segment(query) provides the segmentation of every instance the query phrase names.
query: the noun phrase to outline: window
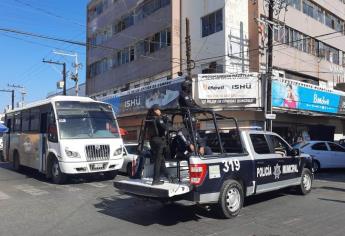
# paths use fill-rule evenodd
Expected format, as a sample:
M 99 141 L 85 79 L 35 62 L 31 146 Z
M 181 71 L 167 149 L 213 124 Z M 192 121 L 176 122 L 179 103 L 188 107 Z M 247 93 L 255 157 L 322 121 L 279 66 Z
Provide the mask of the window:
M 22 131 L 25 132 L 30 131 L 30 110 L 26 110 L 28 111 L 23 111 L 22 114 Z
M 265 137 L 263 134 L 250 134 L 251 141 L 253 145 L 253 147 L 256 153 L 261 154 L 271 154 L 269 146 Z
M 202 20 L 202 37 L 206 37 L 207 36 L 223 30 L 223 14 L 222 9 L 219 10 L 206 16 L 202 17 L 201 22 Z
M 39 131 L 40 127 L 40 114 L 38 109 L 33 109 L 32 111 L 31 109 L 30 120 L 30 131 Z
M 312 145 L 311 149 L 314 150 L 324 151 L 328 151 L 328 149 L 325 143 L 323 142 L 321 143 L 317 143 L 313 145 Z
M 300 10 L 301 8 L 301 0 L 288 0 L 288 5 L 289 5 L 295 8 L 296 9 Z
M 229 130 L 220 133 L 222 143 L 224 152 L 227 153 L 243 153 L 243 150 L 240 138 L 240 136 L 237 132 L 236 130 L 232 129 L 233 130 Z
M 287 156 L 289 152 L 290 148 L 291 149 L 287 143 L 279 137 L 275 135 L 268 135 L 269 139 L 270 139 L 273 146 L 274 152 L 275 154 L 279 154 L 283 156 Z
M 15 131 L 20 132 L 21 130 L 21 115 L 20 113 L 16 113 L 15 115 L 14 122 L 14 131 L 17 132 Z
M 201 65 L 202 73 L 203 74 L 221 73 L 223 73 L 223 65 L 216 62 L 212 62 L 210 63 Z
M 330 148 L 331 151 L 341 152 L 345 152 L 345 149 L 342 147 L 336 144 L 329 142 L 328 143 L 328 144 Z

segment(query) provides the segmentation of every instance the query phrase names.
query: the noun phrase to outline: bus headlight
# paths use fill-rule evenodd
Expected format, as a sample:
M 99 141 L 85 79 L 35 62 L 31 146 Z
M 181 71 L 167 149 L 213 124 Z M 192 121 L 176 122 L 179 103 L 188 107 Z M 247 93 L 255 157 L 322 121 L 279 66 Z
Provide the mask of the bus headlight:
M 80 158 L 80 156 L 78 152 L 72 151 L 67 148 L 65 150 L 66 155 L 71 158 Z
M 114 156 L 122 155 L 123 149 L 121 148 L 117 148 L 119 149 L 116 149 L 113 155 Z

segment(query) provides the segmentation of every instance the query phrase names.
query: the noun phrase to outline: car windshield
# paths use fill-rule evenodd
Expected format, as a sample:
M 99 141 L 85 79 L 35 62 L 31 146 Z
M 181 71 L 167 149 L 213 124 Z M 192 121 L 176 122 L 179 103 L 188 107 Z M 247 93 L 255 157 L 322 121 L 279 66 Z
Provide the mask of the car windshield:
M 138 145 L 125 145 L 126 149 L 129 154 L 136 154 L 137 152 Z
M 292 147 L 297 149 L 301 149 L 308 145 L 310 143 L 306 142 L 298 142 L 300 143 L 296 143 L 292 145 Z
M 65 101 L 61 102 L 56 102 L 57 118 L 58 123 L 60 132 L 60 139 L 88 139 L 93 138 L 95 139 L 100 138 L 118 138 L 119 136 L 117 122 L 115 119 L 110 105 L 94 102 L 88 102 Z

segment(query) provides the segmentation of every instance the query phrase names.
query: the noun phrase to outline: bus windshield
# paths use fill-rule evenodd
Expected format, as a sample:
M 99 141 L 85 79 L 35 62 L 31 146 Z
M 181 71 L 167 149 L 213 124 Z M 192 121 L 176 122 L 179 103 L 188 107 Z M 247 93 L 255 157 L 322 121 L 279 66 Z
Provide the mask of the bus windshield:
M 56 101 L 57 120 L 60 132 L 60 139 L 76 139 L 119 138 L 119 134 L 118 129 L 117 122 L 114 117 L 113 112 L 110 105 L 94 102 L 61 101 L 57 102 Z

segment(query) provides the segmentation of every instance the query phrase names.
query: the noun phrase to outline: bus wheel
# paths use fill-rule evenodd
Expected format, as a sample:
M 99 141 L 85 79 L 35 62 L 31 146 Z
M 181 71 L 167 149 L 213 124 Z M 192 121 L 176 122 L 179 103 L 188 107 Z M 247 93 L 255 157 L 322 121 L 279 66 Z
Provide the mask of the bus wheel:
M 53 183 L 58 184 L 62 184 L 66 182 L 67 178 L 66 174 L 62 173 L 60 167 L 59 168 L 59 163 L 57 159 L 55 157 L 51 166 L 51 175 Z
M 21 168 L 19 155 L 17 151 L 16 150 L 13 154 L 13 167 L 15 171 L 20 171 Z
M 219 216 L 223 218 L 232 218 L 238 215 L 243 205 L 244 197 L 243 189 L 241 184 L 238 182 L 234 180 L 227 180 L 223 185 L 221 190 L 220 192 L 219 201 L 216 209 Z

